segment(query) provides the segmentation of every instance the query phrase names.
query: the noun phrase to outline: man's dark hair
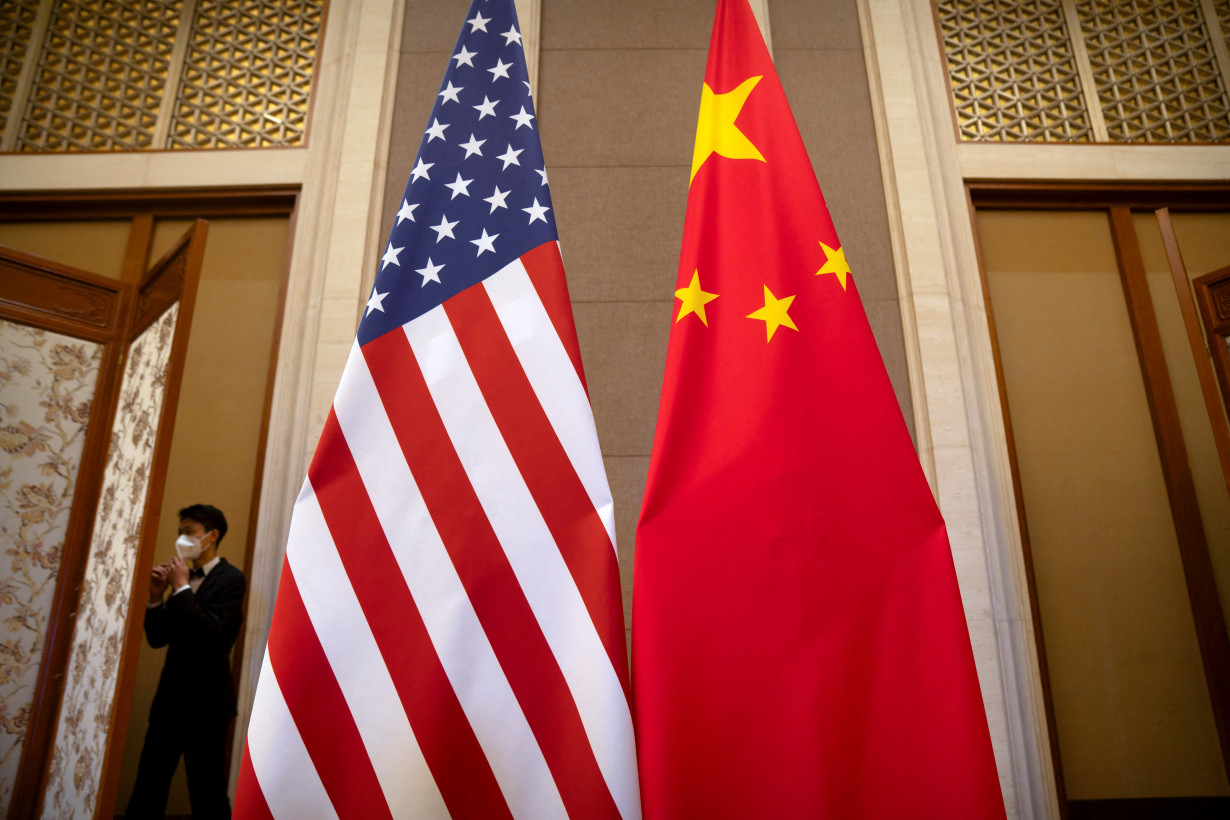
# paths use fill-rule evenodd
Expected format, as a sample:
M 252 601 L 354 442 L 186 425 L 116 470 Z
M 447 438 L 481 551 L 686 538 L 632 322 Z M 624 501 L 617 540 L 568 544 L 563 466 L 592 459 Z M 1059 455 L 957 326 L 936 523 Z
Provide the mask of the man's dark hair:
M 228 526 L 225 516 L 221 510 L 214 506 L 205 504 L 194 504 L 179 510 L 178 515 L 180 520 L 189 519 L 196 521 L 204 527 L 206 532 L 217 530 L 219 534 L 217 544 L 220 544 L 227 532 Z

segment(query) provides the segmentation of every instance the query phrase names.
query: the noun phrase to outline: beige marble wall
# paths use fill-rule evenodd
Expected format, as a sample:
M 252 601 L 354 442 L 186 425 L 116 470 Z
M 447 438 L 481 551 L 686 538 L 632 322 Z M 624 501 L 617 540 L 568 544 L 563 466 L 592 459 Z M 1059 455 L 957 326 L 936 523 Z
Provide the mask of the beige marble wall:
M 1044 179 L 1054 181 L 1185 182 L 1230 181 L 1230 145 L 1069 145 L 956 143 L 954 149 L 960 176 L 967 180 L 1015 180 Z
M 400 0 L 366 0 L 331 4 L 313 92 L 312 123 L 295 226 L 266 451 L 260 506 L 250 570 L 242 672 L 238 688 L 239 712 L 235 725 L 233 761 L 240 761 L 255 686 L 264 653 L 276 590 L 284 557 L 291 510 L 331 404 L 365 298 L 365 272 L 374 271 L 382 239 L 379 211 L 384 191 L 394 95 L 404 3 Z M 232 790 L 238 775 L 238 765 L 232 767 Z
M 615 506 L 625 617 L 630 618 L 634 531 L 647 472 L 663 372 L 699 96 L 712 18 L 712 3 L 689 0 L 668 4 L 642 2 L 584 7 L 546 0 L 543 11 L 538 108 L 544 154 L 551 176 L 552 195 L 589 390 Z
M 310 151 L 305 148 L 282 148 L 263 150 L 247 150 L 26 154 L 0 154 L 0 190 L 72 190 L 143 189 L 294 184 L 302 181 Z
M 1019 540 L 990 343 L 962 182 L 956 163 L 946 84 L 928 4 L 889 0 L 859 0 L 868 65 L 879 88 L 875 105 L 892 220 L 897 272 L 911 361 L 919 446 L 948 527 L 1009 817 L 1052 817 L 1057 810 L 1021 552 L 1009 545 Z

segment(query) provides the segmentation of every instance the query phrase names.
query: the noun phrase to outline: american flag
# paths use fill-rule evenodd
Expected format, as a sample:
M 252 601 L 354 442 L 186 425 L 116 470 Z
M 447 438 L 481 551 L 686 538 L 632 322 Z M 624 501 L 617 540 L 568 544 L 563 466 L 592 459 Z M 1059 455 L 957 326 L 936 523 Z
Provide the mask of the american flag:
M 640 817 L 611 500 L 581 366 L 513 0 L 474 0 L 453 52 L 328 419 L 295 509 L 268 644 L 255 697 L 236 797 L 235 816 L 289 818 L 360 817 Z

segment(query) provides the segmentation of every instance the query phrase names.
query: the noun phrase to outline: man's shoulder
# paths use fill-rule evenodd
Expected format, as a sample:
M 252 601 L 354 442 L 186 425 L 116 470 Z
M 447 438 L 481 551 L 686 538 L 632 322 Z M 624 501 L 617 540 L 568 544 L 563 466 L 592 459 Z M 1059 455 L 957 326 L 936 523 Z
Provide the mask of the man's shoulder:
M 216 573 L 219 581 L 224 580 L 234 582 L 244 582 L 245 578 L 244 573 L 236 567 L 231 564 L 224 558 L 220 558 L 219 562 L 211 572 L 211 576 Z

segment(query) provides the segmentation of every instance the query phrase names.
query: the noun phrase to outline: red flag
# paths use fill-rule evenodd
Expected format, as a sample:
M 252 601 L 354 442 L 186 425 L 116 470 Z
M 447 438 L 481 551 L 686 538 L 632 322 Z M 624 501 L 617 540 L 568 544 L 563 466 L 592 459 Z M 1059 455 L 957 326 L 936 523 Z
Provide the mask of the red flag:
M 364 316 L 291 522 L 287 553 L 249 727 L 236 797 L 235 816 L 257 818 L 525 817 L 637 818 L 639 806 L 611 499 L 583 378 L 513 0 L 474 0 L 445 75 Z
M 990 739 L 944 523 L 923 475 L 821 192 L 776 73 L 746 0 L 719 0 L 703 89 L 664 385 L 645 498 L 637 531 L 633 616 L 633 687 L 643 805 L 646 818 L 716 817 L 989 818 L 1005 816 Z

